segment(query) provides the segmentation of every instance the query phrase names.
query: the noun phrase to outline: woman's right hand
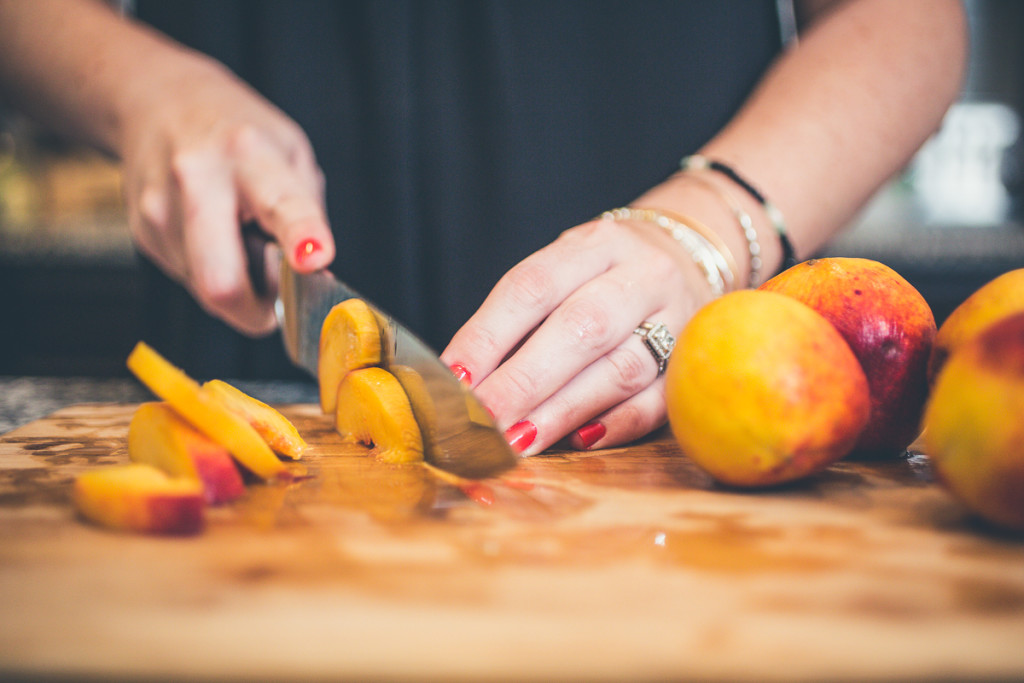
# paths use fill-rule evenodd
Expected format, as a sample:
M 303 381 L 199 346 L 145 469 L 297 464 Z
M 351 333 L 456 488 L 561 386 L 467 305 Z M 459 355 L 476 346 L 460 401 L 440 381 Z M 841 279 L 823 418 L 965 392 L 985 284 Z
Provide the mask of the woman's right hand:
M 250 281 L 240 225 L 253 220 L 275 240 L 294 269 L 305 273 L 325 267 L 334 259 L 334 242 L 327 222 L 323 194 L 323 179 L 308 138 L 297 124 L 223 67 L 209 60 L 183 51 L 159 64 L 150 78 L 131 86 L 125 103 L 118 151 L 124 167 L 124 190 L 132 236 L 138 248 L 171 277 L 182 283 L 204 309 L 251 337 L 270 333 L 276 326 L 272 296 L 258 297 Z M 267 272 L 270 294 L 276 292 L 277 272 Z

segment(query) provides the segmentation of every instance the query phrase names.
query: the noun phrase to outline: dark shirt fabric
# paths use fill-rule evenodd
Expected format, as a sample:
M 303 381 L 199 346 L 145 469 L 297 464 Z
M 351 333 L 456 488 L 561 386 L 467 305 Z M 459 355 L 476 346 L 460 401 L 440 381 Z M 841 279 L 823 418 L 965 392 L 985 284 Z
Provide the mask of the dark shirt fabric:
M 327 181 L 327 205 L 338 248 L 335 272 L 414 330 L 439 351 L 511 266 L 554 239 L 563 230 L 628 201 L 672 173 L 682 156 L 695 150 L 728 121 L 781 49 L 776 2 L 680 0 L 489 2 L 418 1 L 137 0 L 136 15 L 184 43 L 221 60 L 294 119 L 310 137 Z M 154 344 L 172 344 L 186 368 L 200 375 L 287 376 L 278 336 L 253 344 L 207 318 L 178 290 L 153 271 L 153 295 L 172 315 L 154 308 Z

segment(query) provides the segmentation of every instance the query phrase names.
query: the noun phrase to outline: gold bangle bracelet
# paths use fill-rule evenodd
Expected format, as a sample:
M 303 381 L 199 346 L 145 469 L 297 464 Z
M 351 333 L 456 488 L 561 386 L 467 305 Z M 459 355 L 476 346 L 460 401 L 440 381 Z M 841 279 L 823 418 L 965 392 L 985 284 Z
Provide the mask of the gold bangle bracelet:
M 652 223 L 663 229 L 687 250 L 693 259 L 703 270 L 713 296 L 717 298 L 729 290 L 735 279 L 734 271 L 730 270 L 727 261 L 717 247 L 691 225 L 675 219 L 657 210 L 626 207 L 620 207 L 603 212 L 600 218 L 604 220 L 619 221 L 633 220 Z
M 730 210 L 740 227 L 748 246 L 750 269 L 748 279 L 748 286 L 755 289 L 759 284 L 760 271 L 763 266 L 763 260 L 761 256 L 761 247 L 752 218 L 749 213 L 745 211 L 737 199 L 730 193 L 713 182 L 696 173 L 683 170 L 678 173 L 679 177 L 696 183 L 718 197 Z
M 662 214 L 689 227 L 707 240 L 723 256 L 728 273 L 727 280 L 731 290 L 736 289 L 736 274 L 740 272 L 737 262 L 731 250 L 718 233 L 702 222 L 688 215 L 675 214 L 667 211 L 659 210 Z

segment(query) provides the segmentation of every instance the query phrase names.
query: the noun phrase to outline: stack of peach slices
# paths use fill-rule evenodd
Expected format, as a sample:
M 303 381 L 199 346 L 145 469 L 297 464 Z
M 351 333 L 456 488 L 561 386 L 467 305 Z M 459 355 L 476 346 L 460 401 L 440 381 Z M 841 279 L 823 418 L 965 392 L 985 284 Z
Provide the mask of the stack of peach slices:
M 282 458 L 298 460 L 308 446 L 292 423 L 275 409 L 219 379 L 200 384 L 141 341 L 128 356 L 127 366 L 161 401 L 139 405 L 130 422 L 128 437 L 129 464 L 98 468 L 76 477 L 72 498 L 82 517 L 109 528 L 155 533 L 194 534 L 204 528 L 204 506 L 228 503 L 245 493 L 244 471 L 263 481 L 289 480 L 293 476 Z M 396 376 L 382 366 L 383 328 L 376 314 L 362 299 L 352 298 L 335 305 L 323 322 L 320 338 L 318 377 L 322 411 L 332 416 L 338 432 L 345 441 L 367 445 L 378 459 L 393 464 L 423 463 L 424 442 L 408 395 Z M 405 384 L 414 387 L 417 383 L 407 376 Z
M 281 458 L 299 459 L 308 446 L 292 423 L 274 408 L 217 379 L 201 385 L 141 341 L 128 356 L 127 366 L 161 401 L 141 404 L 132 416 L 127 434 L 130 463 L 100 467 L 77 476 L 71 495 L 80 514 L 88 520 L 113 529 L 166 534 L 195 534 L 203 529 L 205 505 L 219 505 L 239 498 L 245 491 L 243 470 L 264 481 L 292 479 L 291 472 Z

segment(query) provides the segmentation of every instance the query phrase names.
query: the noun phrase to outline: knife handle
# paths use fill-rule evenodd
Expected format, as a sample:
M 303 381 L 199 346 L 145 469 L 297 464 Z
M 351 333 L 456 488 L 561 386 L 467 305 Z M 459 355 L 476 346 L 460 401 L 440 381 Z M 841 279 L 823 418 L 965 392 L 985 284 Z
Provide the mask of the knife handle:
M 268 286 L 266 274 L 266 260 L 265 251 L 266 247 L 272 240 L 255 221 L 248 221 L 241 226 L 242 235 L 247 262 L 248 275 L 254 291 L 258 297 L 265 298 L 268 293 Z

